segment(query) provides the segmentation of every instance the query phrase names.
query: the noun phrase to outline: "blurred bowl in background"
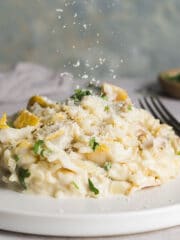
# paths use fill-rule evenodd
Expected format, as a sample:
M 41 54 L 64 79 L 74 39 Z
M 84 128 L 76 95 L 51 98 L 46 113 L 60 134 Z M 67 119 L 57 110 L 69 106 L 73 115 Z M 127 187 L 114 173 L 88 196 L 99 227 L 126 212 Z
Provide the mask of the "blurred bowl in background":
M 163 89 L 169 96 L 177 98 L 180 98 L 180 68 L 176 69 L 173 69 L 161 72 L 158 77 L 159 82 Z

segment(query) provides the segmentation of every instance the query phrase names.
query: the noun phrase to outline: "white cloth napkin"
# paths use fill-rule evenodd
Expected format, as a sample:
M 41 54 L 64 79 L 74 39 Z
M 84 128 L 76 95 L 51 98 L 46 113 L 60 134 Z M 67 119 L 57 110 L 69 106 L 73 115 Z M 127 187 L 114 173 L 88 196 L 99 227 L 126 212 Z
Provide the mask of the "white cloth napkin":
M 11 72 L 5 73 L 0 73 L 0 103 L 14 103 L 23 102 L 33 95 L 38 94 L 52 97 L 55 96 L 59 96 L 60 99 L 66 97 L 72 92 L 72 88 L 74 87 L 75 83 L 71 74 L 64 72 L 65 73 L 55 72 L 51 70 L 40 65 L 36 65 L 31 63 L 19 63 Z

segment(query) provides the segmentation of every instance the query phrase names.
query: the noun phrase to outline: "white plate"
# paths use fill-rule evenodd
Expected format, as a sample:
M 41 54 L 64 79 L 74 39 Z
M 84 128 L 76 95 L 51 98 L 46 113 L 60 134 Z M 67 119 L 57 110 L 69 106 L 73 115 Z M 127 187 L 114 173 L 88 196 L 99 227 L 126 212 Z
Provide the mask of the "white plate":
M 10 190 L 2 189 L 0 191 L 0 229 L 35 234 L 66 236 L 103 236 L 136 233 L 166 228 L 180 224 L 180 178 L 168 183 L 160 187 L 153 188 L 140 191 L 129 197 L 121 197 L 105 199 L 56 199 L 45 197 L 34 196 L 17 193 Z

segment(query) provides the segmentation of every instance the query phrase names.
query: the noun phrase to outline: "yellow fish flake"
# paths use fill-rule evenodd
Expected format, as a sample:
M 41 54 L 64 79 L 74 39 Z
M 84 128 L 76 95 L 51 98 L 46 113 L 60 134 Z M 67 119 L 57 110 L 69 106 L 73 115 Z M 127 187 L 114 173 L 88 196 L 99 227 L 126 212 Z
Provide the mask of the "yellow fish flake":
M 28 108 L 34 104 L 34 103 L 38 103 L 41 107 L 51 107 L 55 105 L 53 104 L 52 104 L 45 100 L 42 96 L 36 95 L 34 96 L 33 96 L 29 99 L 28 104 Z
M 45 139 L 50 141 L 55 139 L 63 135 L 64 134 L 64 130 L 60 130 L 58 131 L 57 131 L 51 134 L 46 137 L 47 138 Z
M 108 152 L 109 151 L 109 147 L 105 144 L 99 144 L 101 145 L 97 146 L 96 151 L 99 152 Z
M 5 129 L 10 127 L 7 125 L 7 116 L 5 112 L 0 119 L 0 129 Z
M 125 101 L 128 97 L 128 96 L 127 92 L 123 89 L 119 87 L 106 83 L 105 82 L 102 86 L 102 89 L 105 94 L 109 97 L 109 96 L 113 98 L 112 100 L 117 101 Z
M 29 126 L 37 126 L 39 124 L 40 120 L 37 116 L 26 110 L 22 110 L 24 111 L 21 111 L 19 115 L 16 119 L 13 124 L 15 126 L 13 127 L 19 128 L 23 128 Z

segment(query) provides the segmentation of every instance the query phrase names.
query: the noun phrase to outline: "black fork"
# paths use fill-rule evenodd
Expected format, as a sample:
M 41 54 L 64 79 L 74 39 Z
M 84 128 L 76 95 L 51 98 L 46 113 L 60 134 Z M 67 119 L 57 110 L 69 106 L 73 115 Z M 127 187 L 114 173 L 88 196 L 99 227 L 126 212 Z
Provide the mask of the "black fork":
M 151 113 L 155 118 L 159 119 L 161 123 L 166 123 L 172 126 L 177 135 L 179 135 L 180 137 L 180 123 L 169 111 L 160 100 L 158 97 L 154 97 L 150 96 L 151 97 L 143 97 L 142 99 L 138 99 L 139 104 L 142 108 L 147 110 L 151 112 Z

